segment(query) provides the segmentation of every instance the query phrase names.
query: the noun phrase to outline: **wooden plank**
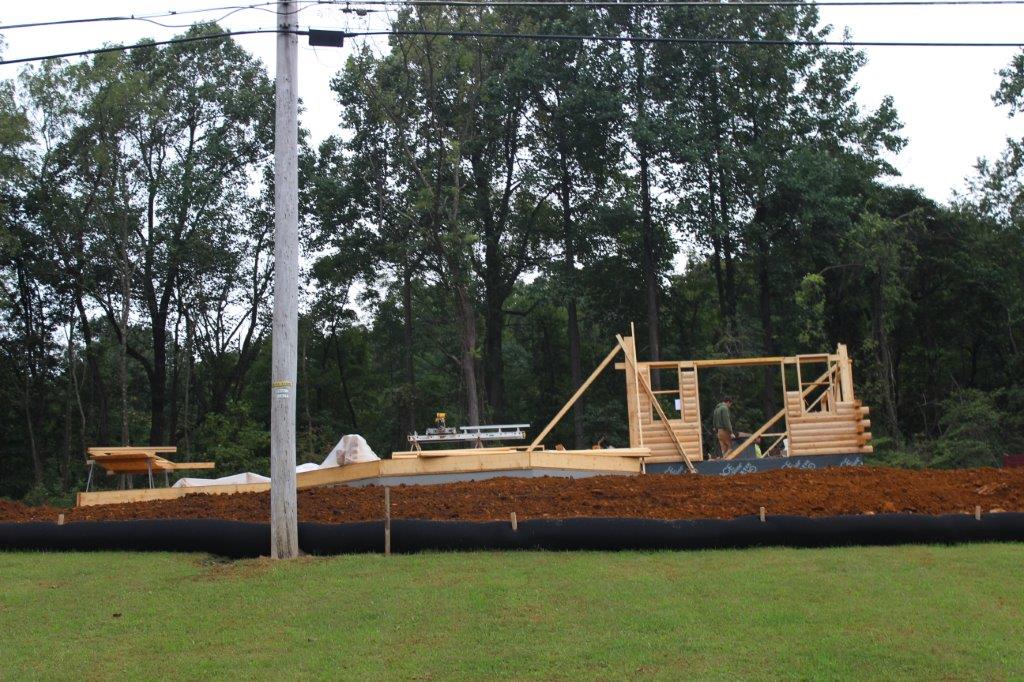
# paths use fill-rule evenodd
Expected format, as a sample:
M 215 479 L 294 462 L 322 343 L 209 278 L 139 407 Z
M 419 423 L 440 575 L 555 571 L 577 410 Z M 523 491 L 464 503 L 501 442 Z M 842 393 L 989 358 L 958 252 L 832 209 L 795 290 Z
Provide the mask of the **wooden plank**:
M 803 421 L 809 422 L 820 421 L 858 421 L 864 417 L 860 412 L 868 408 L 858 408 L 857 410 L 822 412 L 810 413 L 794 418 L 795 423 Z
M 665 429 L 669 433 L 673 440 L 678 453 L 686 465 L 690 473 L 697 473 L 678 438 L 670 422 L 660 404 L 654 397 L 650 387 L 642 375 L 640 381 L 641 387 L 647 395 L 662 421 Z M 616 339 L 625 356 L 628 363 L 636 368 L 636 361 L 627 348 L 621 335 L 616 334 Z
M 595 453 L 608 451 L 570 451 L 562 452 L 550 451 L 530 453 L 530 468 L 537 469 L 563 469 L 588 471 L 634 473 L 641 474 L 641 458 L 609 456 Z
M 76 506 L 88 506 L 146 501 L 175 499 L 193 494 L 229 494 L 253 492 L 264 492 L 269 490 L 269 483 L 254 483 L 252 484 L 241 484 L 195 487 L 189 488 L 145 488 L 130 490 L 106 491 L 82 493 L 77 494 Z
M 793 358 L 779 357 L 752 357 L 748 358 L 730 358 L 689 360 L 698 368 L 755 366 L 774 365 L 785 360 L 789 360 Z M 638 364 L 654 369 L 670 369 L 678 366 L 680 361 L 648 361 Z M 624 363 L 616 364 L 616 369 L 628 369 L 628 365 Z
M 620 347 L 618 346 L 610 351 L 598 366 L 577 390 L 573 395 L 535 439 L 526 450 L 527 454 L 533 452 L 537 447 L 550 432 L 560 421 L 580 397 L 614 358 L 619 353 Z
M 792 435 L 804 434 L 828 434 L 833 433 L 837 434 L 848 433 L 863 433 L 866 429 L 857 422 L 852 421 L 850 422 L 831 422 L 824 424 L 804 424 L 794 425 L 790 431 Z
M 644 410 L 641 406 L 641 401 L 639 383 L 639 369 L 634 362 L 632 376 L 632 391 L 635 397 L 636 405 L 635 415 L 636 419 L 636 423 L 639 427 L 643 415 L 645 414 Z M 635 329 L 633 322 L 630 322 L 630 335 L 628 346 L 633 357 L 636 358 Z M 631 446 L 639 445 L 644 447 L 644 434 L 642 428 L 638 428 L 636 433 L 637 437 L 637 443 L 630 442 Z M 646 408 L 647 412 L 649 415 L 649 408 Z M 630 424 L 632 433 L 632 423 Z
M 528 445 L 510 445 L 508 446 L 488 446 L 476 448 L 457 448 L 433 450 L 417 450 L 395 451 L 391 452 L 391 458 L 414 457 L 427 453 L 442 454 L 483 454 L 493 452 L 527 451 Z M 537 449 L 544 449 L 542 446 Z
M 595 449 L 586 450 L 544 451 L 553 454 L 561 456 L 567 455 L 604 458 L 613 457 L 624 457 L 628 458 L 645 457 L 650 455 L 651 450 L 648 446 L 641 448 L 617 448 Z
M 791 448 L 795 451 L 802 448 L 811 449 L 820 449 L 828 447 L 845 446 L 861 446 L 867 444 L 871 437 L 856 437 L 826 438 L 814 437 L 802 438 L 798 438 L 791 441 Z
M 791 436 L 791 421 L 788 416 L 788 406 L 785 406 L 788 399 L 788 395 L 786 383 L 786 363 L 779 364 L 781 377 L 781 383 L 784 401 L 784 410 L 787 410 L 787 417 L 784 421 L 785 425 L 785 431 L 779 439 L 762 453 L 767 454 L 775 447 L 781 444 L 785 438 L 788 447 L 788 440 Z
M 416 453 L 419 457 L 426 458 L 461 457 L 465 457 L 484 456 L 500 454 L 508 454 L 517 452 L 515 449 L 492 450 L 485 452 L 475 452 L 463 449 L 459 450 L 426 450 Z
M 164 453 L 177 453 L 177 446 L 113 446 L 109 447 L 97 446 L 87 448 L 87 454 L 105 454 L 125 452 L 141 452 Z
M 858 447 L 850 447 L 811 449 L 796 451 L 792 452 L 790 456 L 794 457 L 824 455 L 847 454 L 871 454 L 873 451 L 873 447 L 869 445 Z
M 636 375 L 637 373 L 634 367 L 634 371 L 625 373 L 626 383 L 626 393 L 627 419 L 629 438 L 629 445 L 632 447 L 643 445 L 643 440 L 642 429 L 640 423 L 640 412 L 639 389 L 637 384 Z M 632 337 L 629 342 L 632 343 Z
M 870 421 L 857 419 L 854 417 L 844 417 L 846 418 L 826 419 L 812 418 L 793 420 L 792 430 L 839 430 L 845 428 L 867 430 L 870 426 Z
M 839 343 L 837 347 L 837 352 L 839 368 L 839 375 L 841 394 L 841 400 L 854 400 L 854 388 L 852 370 L 852 364 L 849 357 L 846 344 Z

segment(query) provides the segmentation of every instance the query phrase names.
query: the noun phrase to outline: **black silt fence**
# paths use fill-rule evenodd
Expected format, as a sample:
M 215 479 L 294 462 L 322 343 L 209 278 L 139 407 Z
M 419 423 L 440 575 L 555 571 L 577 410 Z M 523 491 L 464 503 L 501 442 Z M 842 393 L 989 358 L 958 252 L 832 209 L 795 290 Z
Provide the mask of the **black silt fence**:
M 1024 513 L 984 514 L 980 520 L 964 514 L 935 516 L 908 514 L 855 515 L 813 518 L 794 516 L 767 516 L 763 522 L 756 516 L 725 520 L 671 521 L 617 518 L 590 518 L 520 521 L 515 531 L 509 522 L 476 522 L 409 520 L 391 520 L 391 551 L 398 554 L 428 551 L 516 550 L 570 551 L 575 550 L 694 550 L 780 546 L 804 548 L 817 547 L 1024 541 Z M 150 520 L 66 523 L 0 523 L 0 551 L 21 550 L 44 551 L 86 551 L 107 550 L 203 552 L 237 559 L 269 555 L 270 537 L 269 524 L 197 519 L 193 520 Z M 299 545 L 303 552 L 318 555 L 383 552 L 384 526 L 382 521 L 339 524 L 299 523 Z

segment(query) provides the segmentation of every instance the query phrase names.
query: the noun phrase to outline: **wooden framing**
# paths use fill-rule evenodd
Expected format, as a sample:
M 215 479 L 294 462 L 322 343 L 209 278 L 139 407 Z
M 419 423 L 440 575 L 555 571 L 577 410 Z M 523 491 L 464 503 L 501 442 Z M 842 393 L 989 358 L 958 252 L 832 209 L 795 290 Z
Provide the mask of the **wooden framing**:
M 692 360 L 664 360 L 631 363 L 628 349 L 635 349 L 635 340 L 628 336 L 620 341 L 627 354 L 627 362 L 615 364 L 616 369 L 623 370 L 626 378 L 630 447 L 647 446 L 658 461 L 668 461 L 680 453 L 675 443 L 680 442 L 688 460 L 704 458 L 699 393 L 698 373 L 701 368 L 779 366 L 784 407 L 724 456 L 732 460 L 781 422 L 785 425 L 762 450 L 773 450 L 786 443 L 788 456 L 848 453 L 872 453 L 869 412 L 854 395 L 852 364 L 845 345 L 839 343 L 836 352 L 790 356 Z M 679 372 L 679 417 L 667 419 L 660 414 L 664 412 L 654 395 L 643 395 L 652 370 L 674 369 Z M 803 381 L 812 365 L 824 365 L 825 372 L 810 381 Z M 787 386 L 787 368 L 795 369 L 797 384 L 795 390 Z M 672 425 L 671 437 L 659 436 L 656 430 L 664 431 L 658 421 L 665 421 Z M 634 395 L 639 392 L 641 396 L 634 406 Z

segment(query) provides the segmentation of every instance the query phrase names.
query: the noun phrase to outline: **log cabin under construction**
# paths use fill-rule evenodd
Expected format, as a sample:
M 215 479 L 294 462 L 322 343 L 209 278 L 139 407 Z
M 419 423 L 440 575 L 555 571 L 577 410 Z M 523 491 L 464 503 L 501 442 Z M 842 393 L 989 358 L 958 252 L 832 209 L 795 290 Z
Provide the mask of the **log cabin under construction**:
M 637 361 L 634 336 L 616 336 L 616 344 L 593 372 L 529 445 L 513 447 L 483 447 L 453 450 L 419 450 L 395 452 L 387 459 L 297 473 L 298 488 L 338 485 L 431 484 L 506 476 L 559 476 L 576 477 L 607 474 L 678 473 L 736 474 L 779 468 L 861 465 L 863 455 L 872 453 L 869 411 L 855 396 L 852 363 L 843 344 L 833 353 L 772 357 Z M 706 458 L 700 406 L 699 370 L 720 367 L 759 367 L 778 367 L 784 407 L 758 428 L 742 437 L 722 458 Z M 545 449 L 544 440 L 602 372 L 618 358 L 615 368 L 625 375 L 625 415 L 628 421 L 629 445 L 625 448 L 577 450 Z M 269 491 L 269 482 L 175 488 L 170 487 L 78 493 L 78 506 L 177 498 L 193 494 L 219 494 Z M 675 388 L 651 388 L 654 372 L 676 375 Z M 757 443 L 761 457 L 751 457 Z

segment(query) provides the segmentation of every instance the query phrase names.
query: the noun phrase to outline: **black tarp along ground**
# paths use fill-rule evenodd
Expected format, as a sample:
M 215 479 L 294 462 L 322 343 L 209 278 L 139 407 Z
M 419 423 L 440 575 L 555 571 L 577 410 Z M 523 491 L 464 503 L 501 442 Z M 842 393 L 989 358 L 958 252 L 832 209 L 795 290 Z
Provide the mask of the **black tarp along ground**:
M 509 522 L 481 522 L 398 520 L 391 521 L 391 550 L 395 553 L 442 551 L 507 550 L 597 551 L 718 549 L 760 547 L 821 547 L 858 545 L 947 544 L 974 542 L 1024 542 L 1024 513 L 984 514 L 980 520 L 964 514 L 935 516 L 908 514 L 857 515 L 813 518 L 790 516 L 745 517 L 729 520 L 687 520 L 673 521 L 615 518 L 585 518 L 520 521 L 515 531 Z M 203 552 L 236 559 L 269 555 L 269 524 L 200 519 L 66 523 L 0 523 L 0 551 L 162 551 Z M 304 553 L 318 555 L 383 552 L 384 544 L 384 522 L 337 524 L 299 523 L 299 546 Z

